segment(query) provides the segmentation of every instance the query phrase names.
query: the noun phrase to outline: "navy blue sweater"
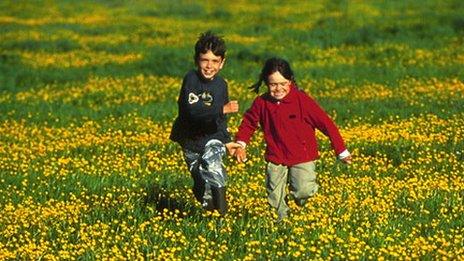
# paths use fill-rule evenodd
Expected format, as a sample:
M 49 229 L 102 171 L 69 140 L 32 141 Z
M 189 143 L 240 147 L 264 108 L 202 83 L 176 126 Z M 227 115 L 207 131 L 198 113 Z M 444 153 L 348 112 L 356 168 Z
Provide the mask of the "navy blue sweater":
M 196 70 L 191 70 L 184 77 L 178 100 L 178 115 L 175 121 L 171 132 L 170 139 L 178 143 L 185 149 L 201 153 L 204 149 L 206 143 L 212 139 L 217 139 L 224 143 L 230 142 L 230 135 L 227 130 L 227 119 L 223 112 L 223 106 L 229 102 L 227 83 L 220 76 L 216 76 L 211 80 L 206 80 L 202 78 Z

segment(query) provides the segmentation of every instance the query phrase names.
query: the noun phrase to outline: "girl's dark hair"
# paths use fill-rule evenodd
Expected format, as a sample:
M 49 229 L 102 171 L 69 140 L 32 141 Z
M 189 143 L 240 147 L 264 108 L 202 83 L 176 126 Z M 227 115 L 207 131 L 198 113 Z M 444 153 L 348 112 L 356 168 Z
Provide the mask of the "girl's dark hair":
M 254 92 L 258 93 L 259 89 L 263 82 L 266 84 L 268 83 L 268 76 L 278 71 L 283 77 L 295 83 L 295 79 L 293 71 L 292 71 L 289 63 L 285 60 L 280 58 L 274 57 L 267 60 L 266 61 L 259 76 L 259 78 L 257 82 L 250 87 L 248 87 L 254 91 Z
M 210 31 L 201 34 L 200 35 L 195 45 L 195 52 L 194 59 L 196 63 L 201 53 L 205 53 L 209 50 L 211 50 L 214 55 L 219 56 L 223 58 L 225 57 L 226 49 L 225 41 L 221 37 L 216 35 Z

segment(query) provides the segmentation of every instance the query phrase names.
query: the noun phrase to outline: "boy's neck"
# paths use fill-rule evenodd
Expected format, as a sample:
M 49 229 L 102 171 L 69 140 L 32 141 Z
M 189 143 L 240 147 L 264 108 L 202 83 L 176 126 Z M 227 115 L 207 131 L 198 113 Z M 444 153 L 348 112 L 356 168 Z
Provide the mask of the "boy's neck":
M 219 74 L 217 74 L 212 77 L 208 79 L 204 77 L 200 70 L 197 69 L 196 72 L 200 79 L 205 82 L 210 82 L 214 80 L 217 76 Z

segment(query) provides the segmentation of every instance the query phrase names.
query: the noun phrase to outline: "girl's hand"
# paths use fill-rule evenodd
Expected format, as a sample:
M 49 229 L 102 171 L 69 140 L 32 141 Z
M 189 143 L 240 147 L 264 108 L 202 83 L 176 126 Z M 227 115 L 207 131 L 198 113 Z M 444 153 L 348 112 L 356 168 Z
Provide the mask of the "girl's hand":
M 352 163 L 352 157 L 351 155 L 346 157 L 345 157 L 341 159 L 340 159 L 343 163 L 348 164 L 348 165 Z
M 230 142 L 226 144 L 225 145 L 229 154 L 233 156 L 235 156 L 236 152 L 237 149 L 242 147 L 241 145 L 235 142 Z

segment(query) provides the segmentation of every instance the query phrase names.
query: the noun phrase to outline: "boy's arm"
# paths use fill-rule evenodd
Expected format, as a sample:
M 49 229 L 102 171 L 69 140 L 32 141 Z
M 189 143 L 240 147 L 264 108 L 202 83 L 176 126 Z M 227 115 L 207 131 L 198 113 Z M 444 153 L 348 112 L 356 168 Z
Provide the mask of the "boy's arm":
M 239 105 L 237 100 L 234 100 L 230 101 L 229 99 L 228 90 L 228 86 L 226 83 L 226 89 L 225 93 L 224 104 L 222 113 L 224 114 L 235 113 L 239 111 Z

